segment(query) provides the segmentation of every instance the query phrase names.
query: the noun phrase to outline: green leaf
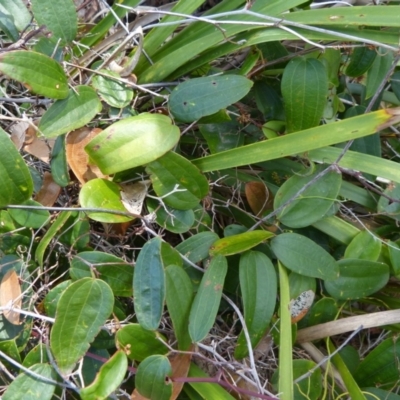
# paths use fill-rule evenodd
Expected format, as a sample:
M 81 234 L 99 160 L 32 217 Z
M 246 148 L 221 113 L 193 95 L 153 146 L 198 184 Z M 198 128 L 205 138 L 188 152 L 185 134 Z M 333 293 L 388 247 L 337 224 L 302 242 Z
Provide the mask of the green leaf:
M 45 112 L 40 121 L 39 125 L 39 129 L 44 136 L 49 137 L 55 137 L 81 127 L 90 122 L 97 113 L 101 111 L 102 106 L 95 91 L 90 86 L 76 86 L 74 90 L 70 90 L 67 97 L 57 101 Z
M 29 170 L 21 156 L 5 131 L 0 128 L 0 179 L 1 184 L 0 199 L 0 208 L 10 204 L 19 204 L 24 202 L 31 197 L 33 190 L 33 182 Z
M 63 99 L 67 97 L 68 93 L 68 88 L 67 79 L 63 70 L 59 63 L 49 57 L 42 54 L 30 51 L 19 50 L 2 53 L 0 56 L 0 71 L 11 78 L 24 84 L 28 89 L 37 94 L 56 99 Z
M 356 47 L 351 54 L 350 61 L 346 69 L 345 74 L 351 77 L 358 77 L 362 75 L 368 71 L 372 65 L 377 55 L 376 49 L 371 49 L 366 46 L 364 47 Z
M 118 346 L 124 349 L 129 359 L 140 362 L 152 355 L 161 354 L 165 354 L 169 351 L 167 346 L 162 343 L 167 341 L 164 336 L 155 331 L 150 331 L 143 328 L 138 324 L 128 324 L 117 331 L 116 338 Z
M 251 80 L 239 75 L 225 75 L 221 76 L 214 76 L 191 79 L 180 84 L 172 91 L 169 100 L 169 108 L 174 117 L 184 122 L 191 122 L 212 114 L 242 99 L 250 90 L 253 84 Z
M 254 349 L 264 335 L 270 323 L 275 308 L 277 291 L 277 278 L 275 269 L 269 258 L 261 252 L 253 251 L 249 251 L 241 255 L 239 267 L 239 275 L 242 297 L 244 313 L 244 317 L 251 341 L 252 348 Z M 241 331 L 235 351 L 235 358 L 242 359 L 248 355 L 248 350 L 245 335 Z
M 82 207 L 96 209 L 96 208 L 113 210 L 122 213 L 128 213 L 128 212 L 122 203 L 120 193 L 120 186 L 113 182 L 100 178 L 99 178 L 88 181 L 82 188 L 79 194 L 79 200 Z M 89 212 L 88 214 L 91 219 L 102 222 L 114 223 L 131 221 L 135 216 L 130 217 L 116 214 L 109 214 L 105 212 Z
M 155 330 L 158 328 L 162 315 L 165 297 L 165 286 L 164 267 L 161 252 L 161 240 L 158 236 L 146 242 L 142 248 L 136 261 L 133 282 L 134 304 L 137 320 L 144 329 Z
M 155 160 L 163 155 L 174 147 L 180 138 L 179 128 L 173 125 L 171 119 L 163 115 L 144 113 L 137 116 L 126 118 L 111 125 L 92 140 L 85 148 L 91 158 L 99 167 L 104 174 L 111 174 L 146 164 Z
M 323 64 L 314 58 L 297 57 L 290 61 L 287 65 L 282 76 L 281 89 L 284 101 L 286 115 L 287 127 L 287 132 L 294 132 L 303 130 L 314 127 L 319 125 L 325 106 L 328 93 L 328 79 L 326 70 Z
M 321 247 L 307 237 L 294 233 L 283 233 L 274 238 L 271 242 L 271 247 L 279 260 L 289 269 L 301 275 L 327 280 L 334 280 L 338 278 L 339 272 L 339 268 L 337 263 L 334 258 Z
M 336 200 L 340 190 L 342 180 L 341 174 L 334 170 L 327 173 L 319 179 L 299 196 L 282 210 L 277 216 L 281 223 L 292 228 L 299 228 L 311 225 L 324 217 Z M 312 180 L 320 173 L 323 167 L 316 169 L 315 173 L 302 175 L 294 175 L 285 182 L 280 188 L 276 194 L 274 200 L 274 208 L 275 210 L 294 197 L 296 193 Z
M 222 255 L 226 256 L 240 253 L 250 249 L 265 241 L 270 238 L 274 236 L 274 234 L 268 231 L 256 230 L 226 237 L 215 241 L 211 247 L 209 252 L 211 256 L 218 255 Z
M 374 387 L 365 387 L 361 389 L 363 389 L 363 393 L 365 396 L 367 400 L 385 399 L 386 400 L 400 400 L 400 395 L 393 393 L 393 392 Z
M 208 231 L 210 232 L 202 232 L 192 236 L 178 244 L 175 249 L 185 256 L 194 263 L 200 262 L 201 261 L 209 256 L 209 250 L 212 244 L 218 239 L 218 235 L 214 232 Z
M 294 399 L 299 400 L 303 399 L 306 400 L 319 400 L 322 393 L 322 376 L 320 367 L 315 369 L 316 365 L 313 361 L 302 359 L 297 359 L 293 361 L 293 376 L 294 380 L 301 377 L 301 376 L 306 375 L 306 378 L 297 383 L 294 383 Z M 310 370 L 313 370 L 312 374 L 310 376 Z
M 61 372 L 66 375 L 71 372 L 80 358 L 84 356 L 90 345 L 112 312 L 114 303 L 114 297 L 111 289 L 104 281 L 90 278 L 84 278 L 71 284 L 62 294 L 57 307 L 55 322 L 52 328 L 50 338 L 50 346 L 56 362 Z
M 397 383 L 399 375 L 398 366 L 398 360 L 400 356 L 400 343 L 396 337 L 389 337 L 382 342 L 366 356 L 359 366 L 354 375 L 354 377 L 360 387 L 367 386 L 379 386 L 386 385 L 392 388 L 392 385 Z
M 194 160 L 192 163 L 199 167 L 201 171 L 205 172 L 224 169 L 276 159 L 305 152 L 316 149 L 325 148 L 317 151 L 319 155 L 321 150 L 326 151 L 325 147 L 372 134 L 382 129 L 383 126 L 391 121 L 398 121 L 397 111 L 386 109 L 355 117 L 305 130 L 300 132 L 296 132 L 296 135 L 286 135 L 276 138 L 251 144 Z M 376 168 L 376 163 L 368 161 L 369 168 Z M 339 164 L 344 167 L 343 162 L 349 153 L 348 151 Z M 339 155 L 342 149 L 335 149 L 327 148 L 331 151 L 336 151 Z M 362 160 L 365 155 L 360 153 L 358 157 Z M 360 162 L 359 160 L 354 169 L 359 170 L 358 166 Z M 330 162 L 325 160 L 322 155 L 322 162 Z M 384 176 L 378 172 L 377 175 Z M 375 160 L 376 157 L 369 157 Z M 361 165 L 366 164 L 365 160 Z M 334 160 L 338 157 L 336 154 Z M 380 160 L 388 162 L 388 160 Z
M 172 373 L 172 369 L 169 361 L 167 357 L 158 355 L 154 355 L 147 358 L 139 365 L 136 376 L 135 382 L 138 392 L 143 396 L 151 400 L 169 400 L 172 393 L 172 383 L 168 378 Z
M 189 316 L 189 330 L 190 336 L 193 342 L 199 342 L 205 338 L 212 327 L 215 321 L 220 303 L 225 278 L 227 271 L 227 261 L 225 257 L 221 255 L 218 255 L 212 259 L 202 278 L 199 289 L 194 299 Z
M 191 281 L 184 269 L 175 265 L 171 265 L 166 268 L 166 303 L 174 328 L 174 333 L 178 342 L 178 348 L 184 351 L 188 350 L 192 342 L 188 330 L 190 309 L 191 309 L 193 297 L 193 289 Z
M 10 209 L 9 212 L 11 216 L 19 225 L 23 227 L 27 227 L 37 229 L 42 227 L 47 224 L 50 220 L 50 215 L 49 211 L 45 210 L 35 209 Z M 33 200 L 29 200 L 23 203 L 28 206 L 31 206 L 41 207 L 43 206 L 39 203 Z
M 393 52 L 387 51 L 387 49 L 379 48 L 378 55 L 373 62 L 371 67 L 368 72 L 366 85 L 366 89 L 365 98 L 368 99 L 372 97 L 376 92 L 379 86 L 382 82 L 392 65 L 394 56 L 393 57 Z
M 112 107 L 123 108 L 129 105 L 133 98 L 134 91 L 122 83 L 117 81 L 116 79 L 108 78 L 105 76 L 100 75 L 96 75 L 93 79 L 93 86 L 97 91 L 99 95 L 106 103 Z M 115 72 L 108 70 L 103 69 L 99 71 L 99 72 L 105 75 L 108 75 L 115 78 L 120 78 L 119 74 Z
M 107 399 L 109 395 L 118 388 L 124 378 L 128 366 L 127 357 L 123 351 L 117 351 L 100 369 L 99 373 L 97 375 L 95 380 L 91 385 L 80 390 L 79 394 L 82 400 L 100 400 Z
M 5 0 L 0 0 L 0 11 L 11 16 L 13 18 L 15 25 L 20 32 L 27 28 L 31 21 L 31 15 L 28 10 L 23 0 L 11 0 L 13 1 Z
M 45 25 L 47 29 L 51 31 L 56 40 L 60 39 L 64 42 L 71 42 L 75 37 L 77 33 L 77 24 L 78 20 L 74 2 L 71 0 L 57 0 L 49 2 L 46 0 L 32 0 L 32 11 L 36 20 L 39 25 Z
M 0 28 L 8 38 L 14 42 L 18 41 L 19 35 L 16 27 L 14 24 L 14 20 L 12 16 L 7 13 L 3 13 L 0 7 Z
M 41 267 L 43 265 L 44 254 L 51 241 L 54 237 L 64 225 L 72 213 L 69 211 L 62 211 L 50 227 L 41 240 L 36 250 L 35 255 L 35 259 Z
M 163 198 L 164 202 L 171 207 L 177 209 L 186 210 L 194 208 L 199 202 L 203 198 L 208 194 L 209 188 L 208 182 L 206 178 L 190 161 L 174 152 L 169 152 L 147 165 L 147 171 L 150 175 L 153 185 L 153 189 L 160 198 L 176 189 L 180 190 Z
M 351 242 L 347 247 L 345 251 L 344 258 L 362 259 L 372 261 L 377 261 L 381 252 L 382 244 L 380 239 L 368 231 L 364 230 L 355 236 Z
M 57 375 L 51 366 L 47 364 L 36 364 L 29 368 L 36 376 L 30 375 L 28 373 L 24 372 L 18 375 L 14 381 L 9 385 L 2 397 L 3 400 L 13 400 L 17 399 L 22 400 L 35 400 L 39 399 L 44 400 L 49 400 L 53 398 L 53 395 L 56 385 L 38 378 L 38 376 L 56 381 Z
M 65 280 L 49 291 L 46 296 L 43 303 L 46 314 L 50 317 L 55 318 L 58 303 L 61 296 L 64 291 L 72 282 L 71 280 Z
M 338 262 L 340 274 L 338 278 L 333 281 L 325 282 L 325 287 L 327 291 L 332 297 L 343 300 L 363 298 L 376 292 L 385 286 L 389 279 L 389 266 L 383 263 L 357 259 L 343 259 Z
M 100 279 L 104 280 L 111 288 L 115 296 L 119 296 L 128 297 L 132 295 L 132 283 L 134 267 L 130 265 L 114 255 L 98 251 L 88 251 L 86 252 L 78 253 L 71 261 L 71 266 L 69 270 L 70 275 L 73 280 L 78 280 L 85 277 L 91 277 L 94 275 Z
M 69 183 L 69 177 L 67 160 L 66 156 L 65 141 L 65 135 L 61 135 L 56 138 L 54 146 L 52 150 L 51 159 L 51 173 L 54 180 L 58 185 L 62 187 L 66 187 Z

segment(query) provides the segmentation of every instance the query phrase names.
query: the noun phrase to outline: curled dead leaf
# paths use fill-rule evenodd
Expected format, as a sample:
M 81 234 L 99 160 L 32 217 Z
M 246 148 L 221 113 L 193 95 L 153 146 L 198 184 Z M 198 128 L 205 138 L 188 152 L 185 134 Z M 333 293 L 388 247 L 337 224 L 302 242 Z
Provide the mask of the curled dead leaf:
M 10 307 L 10 309 L 3 311 L 4 317 L 11 323 L 15 325 L 20 325 L 20 313 L 12 310 L 13 309 L 21 309 L 22 303 L 21 288 L 19 282 L 18 276 L 14 269 L 9 269 L 11 270 L 7 271 L 0 283 L 0 307 Z
M 120 184 L 121 188 L 121 200 L 125 208 L 131 213 L 135 215 L 141 215 L 142 208 L 144 200 L 148 191 L 150 184 L 150 180 L 143 180 L 143 181 L 132 183 L 132 182 Z
M 271 201 L 269 198 L 269 194 L 268 189 L 263 182 L 257 181 L 254 181 L 246 183 L 245 190 L 246 197 L 251 208 L 254 214 L 254 215 L 258 216 L 269 207 L 271 206 Z
M 42 185 L 39 191 L 35 196 L 35 200 L 41 204 L 45 207 L 52 207 L 56 201 L 61 191 L 61 187 L 54 181 L 51 172 L 44 172 Z
M 178 396 L 182 390 L 184 382 L 175 382 L 174 379 L 177 378 L 186 378 L 188 374 L 190 366 L 192 355 L 190 354 L 182 354 L 176 353 L 168 357 L 172 368 L 172 374 L 173 388 L 172 395 L 170 400 L 175 400 Z M 192 348 L 188 351 L 192 351 L 194 347 L 192 344 Z
M 107 178 L 107 176 L 102 173 L 98 167 L 90 162 L 88 154 L 85 152 L 84 148 L 93 138 L 99 134 L 102 130 L 98 128 L 93 128 L 84 127 L 73 131 L 68 134 L 66 140 L 66 150 L 67 162 L 77 178 L 82 185 L 91 180 L 97 178 Z

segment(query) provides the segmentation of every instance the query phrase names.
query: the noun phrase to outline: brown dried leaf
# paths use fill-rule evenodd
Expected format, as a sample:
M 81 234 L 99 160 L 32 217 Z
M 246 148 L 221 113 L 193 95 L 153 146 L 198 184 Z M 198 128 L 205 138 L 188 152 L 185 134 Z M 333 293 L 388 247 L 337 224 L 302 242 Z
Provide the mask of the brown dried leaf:
M 61 191 L 61 187 L 54 181 L 51 173 L 46 171 L 43 176 L 43 181 L 42 186 L 39 191 L 35 196 L 35 200 L 41 204 L 46 207 L 52 207 L 56 201 Z
M 0 307 L 11 307 L 15 309 L 21 309 L 22 302 L 21 289 L 17 273 L 11 268 L 4 276 L 0 284 Z M 11 323 L 15 325 L 20 325 L 20 313 L 10 310 L 6 310 L 8 311 L 3 311 L 4 317 Z
M 10 128 L 11 134 L 11 139 L 18 150 L 21 150 L 22 147 L 26 141 L 26 131 L 29 127 L 29 123 L 28 122 L 20 121 L 14 125 Z
M 67 161 L 70 167 L 81 184 L 84 184 L 90 180 L 97 178 L 107 178 L 96 165 L 90 163 L 89 157 L 84 148 L 90 141 L 102 131 L 101 129 L 97 128 L 92 129 L 87 127 L 84 127 L 68 133 L 66 141 L 66 151 Z
M 29 127 L 26 132 L 26 138 L 25 143 L 29 140 L 29 144 L 24 145 L 23 150 L 28 153 L 36 157 L 45 163 L 49 164 L 51 152 L 54 146 L 55 139 L 49 139 L 41 138 L 37 137 L 36 132 L 34 136 L 28 135 L 28 131 L 34 128 Z
M 246 197 L 251 208 L 254 214 L 254 215 L 258 216 L 270 206 L 269 195 L 268 189 L 263 182 L 256 181 L 246 183 L 245 190 Z
M 121 188 L 121 200 L 125 208 L 131 213 L 135 215 L 140 215 L 142 210 L 143 203 L 150 185 L 150 180 L 145 180 L 140 182 L 132 183 L 132 182 L 120 184 Z
M 175 400 L 178 396 L 183 388 L 184 382 L 174 382 L 174 378 L 186 378 L 189 370 L 192 356 L 191 354 L 181 354 L 175 353 L 169 357 L 170 362 L 172 369 L 172 374 L 173 388 L 172 395 L 170 400 Z M 188 351 L 192 351 L 191 349 Z

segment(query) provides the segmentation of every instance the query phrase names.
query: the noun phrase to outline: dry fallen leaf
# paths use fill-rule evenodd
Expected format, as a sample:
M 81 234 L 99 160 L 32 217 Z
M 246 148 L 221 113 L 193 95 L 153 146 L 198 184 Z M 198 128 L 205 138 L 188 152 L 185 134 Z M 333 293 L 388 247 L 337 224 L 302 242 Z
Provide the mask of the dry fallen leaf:
M 97 178 L 107 178 L 96 165 L 90 163 L 89 157 L 84 148 L 90 141 L 102 131 L 101 129 L 97 128 L 92 129 L 87 127 L 84 127 L 73 131 L 68 134 L 66 140 L 66 150 L 67 162 L 77 178 L 82 185 L 91 180 Z
M 192 356 L 191 354 L 180 354 L 176 353 L 169 357 L 172 369 L 172 381 L 175 378 L 186 378 L 189 370 Z M 183 388 L 184 382 L 173 382 L 173 388 L 172 395 L 170 400 L 175 400 L 178 396 Z M 192 349 L 188 350 L 192 352 Z
M 0 307 L 11 307 L 14 309 L 21 309 L 22 302 L 21 289 L 17 273 L 11 268 L 4 276 L 0 284 Z M 11 323 L 15 325 L 20 325 L 20 313 L 11 310 L 3 311 L 4 317 Z
M 145 180 L 140 182 L 132 183 L 132 182 L 120 184 L 121 188 L 121 199 L 124 206 L 129 212 L 135 215 L 141 215 L 143 203 L 150 185 L 150 180 Z
M 43 176 L 43 182 L 41 187 L 39 191 L 35 196 L 35 200 L 41 204 L 45 207 L 52 207 L 56 201 L 61 191 L 61 187 L 54 181 L 51 173 L 46 171 Z
M 259 215 L 270 206 L 269 195 L 268 189 L 263 182 L 257 181 L 248 182 L 245 187 L 245 191 L 246 197 L 251 208 L 255 216 Z

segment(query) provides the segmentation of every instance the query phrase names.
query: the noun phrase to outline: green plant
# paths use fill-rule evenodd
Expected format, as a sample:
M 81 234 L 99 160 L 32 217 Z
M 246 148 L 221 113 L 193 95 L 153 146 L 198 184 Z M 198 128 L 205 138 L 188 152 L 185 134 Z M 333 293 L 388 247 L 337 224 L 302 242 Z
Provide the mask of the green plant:
M 140 0 L 120 1 L 89 25 L 86 14 L 79 18 L 73 1 L 32 0 L 30 10 L 22 0 L 0 1 L 0 28 L 4 45 L 0 53 L 1 88 L 3 92 L 0 137 L 0 308 L 0 356 L 7 372 L 1 375 L 4 400 L 63 397 L 84 399 L 131 398 L 164 399 L 232 399 L 234 393 L 247 397 L 292 399 L 397 397 L 399 301 L 395 294 L 400 270 L 398 222 L 399 216 L 399 147 L 396 125 L 400 122 L 398 54 L 399 6 L 383 5 L 312 9 L 306 0 L 264 1 L 224 0 L 201 15 L 195 13 L 204 0 L 183 0 L 156 10 L 139 6 Z M 386 327 L 375 341 L 361 328 Z M 200 359 L 215 369 L 207 373 L 191 361 Z M 259 352 L 275 357 L 266 370 Z M 123 23 L 128 12 L 137 16 L 127 27 Z M 313 362 L 295 351 L 301 345 Z

